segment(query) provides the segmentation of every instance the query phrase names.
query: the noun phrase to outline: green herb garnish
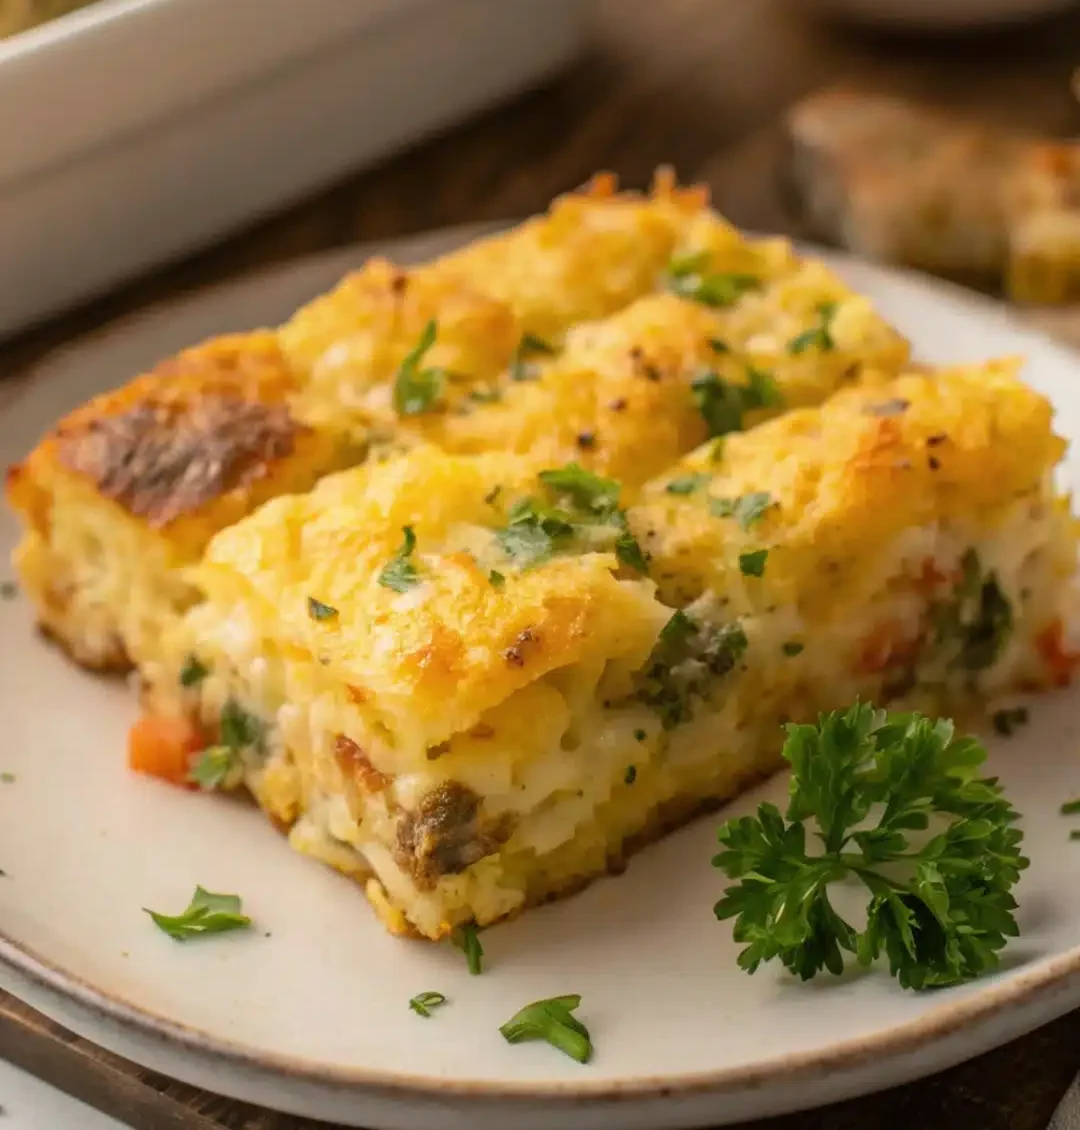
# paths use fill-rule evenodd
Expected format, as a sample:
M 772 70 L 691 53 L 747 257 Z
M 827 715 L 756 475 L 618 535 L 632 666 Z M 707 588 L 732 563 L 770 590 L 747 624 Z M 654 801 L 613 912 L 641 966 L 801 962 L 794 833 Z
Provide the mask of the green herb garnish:
M 505 576 L 497 570 L 491 569 L 488 575 L 489 583 L 495 588 L 501 588 L 505 583 Z
M 263 743 L 265 727 L 259 718 L 241 708 L 235 700 L 230 698 L 221 710 L 219 736 L 221 744 L 236 750 L 247 748 L 261 749 Z
M 1060 811 L 1062 815 L 1068 815 L 1080 813 L 1080 798 L 1062 804 Z
M 867 966 L 883 952 L 902 987 L 919 988 L 960 983 L 993 969 L 1007 938 L 1018 934 L 1011 891 L 1027 861 L 1020 853 L 1021 831 L 1013 826 L 1018 818 L 995 780 L 976 777 L 987 751 L 973 738 L 955 736 L 953 723 L 912 713 L 889 715 L 866 704 L 821 716 L 817 725 L 789 725 L 782 755 L 793 766 L 787 815 L 770 803 L 759 806 L 757 814 L 726 822 L 718 831 L 722 850 L 713 861 L 734 882 L 715 906 L 718 919 L 735 918 L 734 937 L 747 946 L 739 955 L 739 965 L 752 974 L 762 963 L 777 959 L 791 972 L 807 980 L 822 970 L 843 972 L 845 951 Z M 870 894 L 866 925 L 861 932 L 840 916 L 828 898 L 829 885 L 848 878 L 860 879 Z M 806 848 L 811 817 L 816 823 L 821 850 L 812 854 Z M 913 844 L 910 832 L 926 833 Z
M 788 641 L 783 644 L 782 649 L 785 656 L 792 657 L 797 656 L 803 652 L 805 645 L 798 641 Z
M 16 775 L 8 771 L 0 772 L 0 783 L 7 784 L 12 784 L 16 782 Z
M 739 555 L 739 563 L 740 571 L 744 576 L 759 577 L 763 576 L 768 555 L 768 549 L 757 550 L 744 552 Z
M 709 509 L 715 516 L 725 518 L 734 517 L 743 530 L 748 530 L 762 519 L 773 502 L 771 495 L 767 492 L 753 492 L 733 499 L 725 498 L 709 498 Z
M 524 333 L 511 361 L 510 368 L 510 376 L 513 381 L 523 381 L 536 379 L 535 366 L 527 361 L 527 358 L 539 355 L 550 356 L 556 354 L 556 349 L 548 342 L 530 333 Z
M 761 281 L 758 277 L 744 273 L 728 272 L 711 272 L 707 270 L 711 256 L 708 251 L 674 257 L 668 264 L 666 284 L 667 289 L 680 297 L 696 301 L 711 307 L 723 307 L 733 305 L 748 291 L 761 288 Z
M 415 995 L 409 1002 L 409 1008 L 419 1016 L 427 1018 L 431 1018 L 431 1010 L 446 1003 L 447 999 L 443 993 L 429 991 Z
M 11 581 L 0 582 L 0 600 L 9 601 L 14 600 L 18 593 L 18 589 L 15 583 Z
M 680 496 L 692 494 L 710 481 L 711 476 L 703 473 L 692 473 L 672 479 L 665 488 L 667 493 Z
M 644 670 L 637 678 L 636 698 L 659 714 L 663 729 L 672 729 L 692 718 L 692 699 L 707 696 L 714 682 L 730 672 L 748 647 L 747 637 L 739 623 L 719 625 L 700 623 L 681 610 L 677 610 L 660 631 L 657 643 Z
M 515 1043 L 533 1040 L 543 1040 L 580 1063 L 588 1063 L 593 1051 L 589 1031 L 571 1014 L 580 1006 L 581 998 L 576 994 L 552 998 L 535 1002 L 524 1007 L 498 1029 L 508 1042 Z
M 476 976 L 482 973 L 482 964 L 484 953 L 479 937 L 479 928 L 473 923 L 467 923 L 454 929 L 451 934 L 451 941 L 454 946 L 462 951 L 466 956 L 469 973 Z
M 198 886 L 187 908 L 181 915 L 171 916 L 143 908 L 161 930 L 176 940 L 183 941 L 196 936 L 250 927 L 251 918 L 241 913 L 241 900 L 237 895 L 211 893 Z
M 221 787 L 240 764 L 239 752 L 236 748 L 225 745 L 215 745 L 207 748 L 200 753 L 189 774 L 189 780 L 204 790 L 211 791 Z
M 642 729 L 636 729 L 634 732 L 634 737 L 636 741 L 640 742 L 644 742 L 647 736 L 646 731 Z
M 1012 606 L 993 571 L 984 574 L 979 557 L 975 550 L 969 549 L 961 559 L 962 578 L 954 588 L 951 600 L 938 603 L 931 611 L 938 646 L 950 646 L 955 649 L 951 662 L 969 670 L 985 670 L 996 663 L 1007 643 L 1013 628 Z
M 610 526 L 617 530 L 613 547 L 619 562 L 643 573 L 647 570 L 648 558 L 628 527 L 625 511 L 618 506 L 621 485 L 614 480 L 603 478 L 573 462 L 561 468 L 545 470 L 537 476 L 553 501 L 552 505 L 530 497 L 518 501 L 509 509 L 509 525 L 495 535 L 500 547 L 523 568 L 534 566 L 571 547 L 577 537 L 589 527 Z
M 624 775 L 624 783 L 627 785 L 632 785 L 635 783 L 637 775 L 637 768 L 633 765 L 631 765 L 626 768 Z
M 404 526 L 403 531 L 403 542 L 393 559 L 381 570 L 378 579 L 380 585 L 402 594 L 420 582 L 416 566 L 409 560 L 416 546 L 416 537 L 412 526 Z
M 403 359 L 395 379 L 394 390 L 394 406 L 399 416 L 410 416 L 422 414 L 435 408 L 442 397 L 446 382 L 446 372 L 441 368 L 420 368 L 424 356 L 435 344 L 437 333 L 437 323 L 431 319 L 426 325 L 415 348 Z
M 309 616 L 316 621 L 325 621 L 334 619 L 338 617 L 339 613 L 338 609 L 330 605 L 324 603 L 312 597 L 308 597 L 307 604 Z
M 831 335 L 831 323 L 837 310 L 836 303 L 828 302 L 817 306 L 818 320 L 816 325 L 799 334 L 788 342 L 787 351 L 793 355 L 798 355 L 815 346 L 823 352 L 835 349 L 835 342 Z
M 709 429 L 710 436 L 716 437 L 743 430 L 747 413 L 759 409 L 783 406 L 783 398 L 770 375 L 749 365 L 747 369 L 747 384 L 740 384 L 729 381 L 712 371 L 703 373 L 691 382 L 691 391 L 697 406 Z
M 198 684 L 209 674 L 209 669 L 192 653 L 186 657 L 179 673 L 179 682 L 182 687 L 189 688 Z

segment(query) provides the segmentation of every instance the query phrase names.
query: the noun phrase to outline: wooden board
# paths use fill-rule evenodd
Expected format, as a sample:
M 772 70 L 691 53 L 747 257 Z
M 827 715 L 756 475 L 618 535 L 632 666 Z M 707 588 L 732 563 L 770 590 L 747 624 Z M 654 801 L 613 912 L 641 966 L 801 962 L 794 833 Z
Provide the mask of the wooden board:
M 595 46 L 578 67 L 538 90 L 373 172 L 358 176 L 200 257 L 149 278 L 0 347 L 0 374 L 14 379 L 0 390 L 0 408 L 34 359 L 78 334 L 93 331 L 147 303 L 304 253 L 457 223 L 519 216 L 544 207 L 552 195 L 580 183 L 597 168 L 610 168 L 631 185 L 644 185 L 658 163 L 674 164 L 683 178 L 707 181 L 719 207 L 741 226 L 798 234 L 784 208 L 779 165 L 781 114 L 795 99 L 828 83 L 847 82 L 935 101 L 1000 123 L 1058 135 L 1080 134 L 1080 110 L 1069 91 L 1069 77 L 1079 60 L 1080 8 L 1057 20 L 1016 31 L 950 40 L 886 40 L 830 26 L 803 14 L 802 5 L 780 0 L 598 0 Z M 957 1130 L 1042 1130 L 1080 1064 L 1080 1016 L 1077 1012 L 1012 1045 L 930 1079 L 832 1108 L 760 1123 L 757 1130 Z M 212 1096 L 132 1065 L 60 1029 L 11 998 L 0 994 L 0 1055 L 139 1130 L 315 1130 L 316 1124 Z M 1030 314 L 1057 335 L 1080 345 L 1080 310 Z

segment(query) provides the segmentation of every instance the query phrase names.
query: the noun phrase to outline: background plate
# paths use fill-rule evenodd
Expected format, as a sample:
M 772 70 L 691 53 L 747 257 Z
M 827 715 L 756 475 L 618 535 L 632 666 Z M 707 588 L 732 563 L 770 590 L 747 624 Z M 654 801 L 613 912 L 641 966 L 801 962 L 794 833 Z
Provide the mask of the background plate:
M 710 864 L 717 820 L 702 820 L 636 858 L 625 875 L 486 933 L 487 972 L 472 979 L 456 950 L 391 939 L 347 880 L 292 853 L 255 810 L 223 798 L 194 796 L 126 772 L 123 736 L 136 711 L 125 686 L 81 673 L 35 635 L 26 603 L 0 603 L 0 769 L 17 777 L 0 792 L 0 983 L 57 1020 L 124 1056 L 207 1089 L 310 1116 L 390 1130 L 540 1130 L 557 1117 L 597 1130 L 693 1126 L 747 1118 L 823 1103 L 928 1073 L 1005 1041 L 1080 1004 L 1080 852 L 1057 810 L 1063 798 L 1080 793 L 1076 695 L 1041 700 L 1024 734 L 994 748 L 991 760 L 1025 819 L 1031 865 L 1020 887 L 1022 937 L 1007 950 L 1003 971 L 974 985 L 932 994 L 905 993 L 879 971 L 802 985 L 770 969 L 749 978 L 736 969 L 729 926 L 716 924 L 711 909 L 722 883 Z M 209 334 L 277 321 L 374 250 L 365 248 L 318 258 L 221 288 L 139 317 L 65 351 L 31 374 L 20 397 L 1 392 L 0 463 L 17 459 L 55 416 L 170 351 Z M 911 337 L 923 359 L 948 361 L 1024 352 L 1029 381 L 1055 400 L 1061 432 L 1080 437 L 1080 368 L 1074 355 L 1014 325 L 1002 308 L 936 282 L 827 257 Z M 583 1068 L 544 1045 L 508 1046 L 496 1028 L 526 1001 L 578 991 L 598 1052 Z M 259 931 L 179 946 L 152 927 L 140 908 L 179 909 L 195 885 L 241 893 Z M 475 233 L 458 231 L 377 250 L 405 260 L 428 256 Z M 432 988 L 453 1001 L 431 1021 L 418 1020 L 405 1006 L 411 995 Z M 733 814 L 784 791 L 780 780 L 730 806 Z M 15 522 L 0 513 L 0 560 L 15 542 Z M 1064 473 L 1075 484 L 1080 468 L 1074 456 Z

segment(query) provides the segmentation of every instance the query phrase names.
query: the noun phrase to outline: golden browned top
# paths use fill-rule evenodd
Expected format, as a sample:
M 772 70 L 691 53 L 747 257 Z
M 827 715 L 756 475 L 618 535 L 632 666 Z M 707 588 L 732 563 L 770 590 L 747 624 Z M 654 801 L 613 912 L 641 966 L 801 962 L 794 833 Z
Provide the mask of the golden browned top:
M 119 389 L 95 398 L 61 420 L 23 464 L 8 473 L 8 494 L 15 508 L 34 513 L 33 491 L 44 488 L 59 469 L 74 472 L 88 489 L 109 499 L 153 529 L 162 529 L 184 518 L 202 516 L 228 498 L 221 515 L 231 521 L 266 496 L 306 484 L 332 467 L 331 445 L 292 417 L 286 400 L 296 385 L 271 332 L 258 332 L 219 338 L 181 353 Z M 315 464 L 306 475 L 295 463 L 308 464 L 313 458 Z

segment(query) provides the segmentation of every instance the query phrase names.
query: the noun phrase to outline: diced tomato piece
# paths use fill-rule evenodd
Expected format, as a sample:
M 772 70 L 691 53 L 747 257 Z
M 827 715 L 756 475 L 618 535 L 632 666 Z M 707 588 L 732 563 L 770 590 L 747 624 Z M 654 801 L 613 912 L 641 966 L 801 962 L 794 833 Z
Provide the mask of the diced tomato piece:
M 131 727 L 128 739 L 128 765 L 136 772 L 153 776 L 177 785 L 192 787 L 189 776 L 193 756 L 207 746 L 207 739 L 197 723 L 182 717 L 144 716 Z
M 1036 648 L 1048 667 L 1053 682 L 1058 686 L 1066 686 L 1071 682 L 1072 676 L 1080 664 L 1080 653 L 1066 651 L 1064 644 L 1064 627 L 1061 619 L 1057 619 L 1040 632 L 1035 639 Z

